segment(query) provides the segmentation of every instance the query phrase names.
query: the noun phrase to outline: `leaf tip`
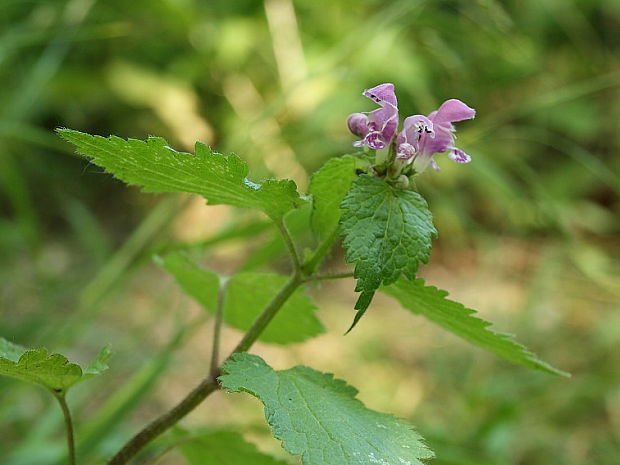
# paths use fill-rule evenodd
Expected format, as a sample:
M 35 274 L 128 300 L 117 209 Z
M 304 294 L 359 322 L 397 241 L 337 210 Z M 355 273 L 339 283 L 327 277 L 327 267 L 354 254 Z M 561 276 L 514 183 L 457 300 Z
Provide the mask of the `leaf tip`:
M 346 335 L 356 326 L 362 317 L 366 312 L 372 300 L 375 293 L 374 291 L 363 291 L 359 297 L 354 307 L 357 312 L 351 325 L 348 330 L 343 334 Z
M 537 359 L 535 360 L 539 363 L 536 364 L 544 371 L 549 374 L 555 375 L 567 379 L 572 378 L 572 374 L 568 372 L 564 371 L 553 366 Z

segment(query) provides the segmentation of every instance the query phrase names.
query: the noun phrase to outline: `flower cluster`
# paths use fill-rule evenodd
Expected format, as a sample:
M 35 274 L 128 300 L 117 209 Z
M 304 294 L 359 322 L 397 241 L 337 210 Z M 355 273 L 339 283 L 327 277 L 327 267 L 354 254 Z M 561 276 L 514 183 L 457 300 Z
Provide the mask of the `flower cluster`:
M 416 173 L 420 173 L 430 164 L 433 168 L 439 169 L 433 158 L 434 154 L 449 151 L 449 158 L 458 163 L 467 163 L 471 161 L 471 157 L 455 146 L 454 127 L 452 123 L 473 118 L 476 112 L 458 99 L 446 100 L 438 109 L 427 116 L 415 115 L 407 117 L 404 121 L 402 131 L 396 135 L 399 122 L 397 102 L 393 84 L 385 83 L 364 91 L 363 94 L 381 107 L 368 113 L 357 113 L 350 115 L 347 122 L 350 131 L 362 139 L 352 143 L 357 147 L 367 146 L 372 149 L 379 150 L 394 143 L 395 160 L 413 167 Z

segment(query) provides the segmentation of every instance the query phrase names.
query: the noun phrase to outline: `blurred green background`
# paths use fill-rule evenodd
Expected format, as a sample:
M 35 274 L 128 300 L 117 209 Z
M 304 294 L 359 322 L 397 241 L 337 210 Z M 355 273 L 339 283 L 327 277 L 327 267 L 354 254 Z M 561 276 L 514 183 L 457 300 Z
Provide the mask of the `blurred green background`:
M 205 207 L 203 199 L 147 195 L 120 183 L 79 157 L 52 132 L 59 125 L 101 135 L 129 137 L 164 136 L 176 149 L 189 150 L 198 139 L 223 152 L 234 151 L 249 162 L 255 180 L 267 175 L 294 178 L 303 190 L 313 169 L 352 147 L 345 121 L 348 114 L 373 108 L 360 92 L 381 82 L 395 82 L 402 115 L 431 112 L 446 98 L 460 98 L 479 112 L 475 120 L 458 125 L 459 146 L 472 155 L 473 163 L 459 166 L 440 156 L 441 173 L 425 172 L 417 184 L 430 203 L 440 235 L 423 276 L 496 323 L 495 328 L 511 332 L 548 362 L 573 373 L 572 379 L 557 379 L 503 363 L 403 311 L 387 298 L 378 299 L 356 330 L 342 337 L 353 316 L 353 281 L 339 282 L 312 289 L 329 333 L 292 349 L 260 345 L 255 350 L 279 369 L 303 363 L 350 381 L 368 406 L 410 419 L 437 454 L 437 465 L 617 465 L 620 461 L 620 218 L 620 4 L 617 0 L 479 1 L 168 0 L 2 0 L 0 7 L 0 335 L 26 346 L 44 346 L 84 362 L 108 341 L 115 351 L 108 374 L 78 387 L 69 398 L 76 416 L 81 464 L 101 463 L 146 421 L 181 397 L 201 376 L 207 364 L 210 322 L 151 261 L 152 254 L 181 247 L 204 264 L 227 274 L 239 269 L 263 269 L 274 256 L 277 270 L 287 271 L 281 245 L 260 216 L 223 207 Z M 64 441 L 61 415 L 48 392 L 9 380 L 0 379 L 0 463 L 10 465 L 63 464 Z M 266 432 L 259 403 L 253 399 L 217 393 L 183 422 L 187 428 L 238 424 L 261 449 L 286 457 Z M 183 464 L 183 459 L 172 451 L 160 463 Z M 230 329 L 224 345 L 232 347 L 240 335 Z M 328 267 L 342 269 L 342 256 L 337 252 Z M 142 459 L 158 451 L 157 443 Z

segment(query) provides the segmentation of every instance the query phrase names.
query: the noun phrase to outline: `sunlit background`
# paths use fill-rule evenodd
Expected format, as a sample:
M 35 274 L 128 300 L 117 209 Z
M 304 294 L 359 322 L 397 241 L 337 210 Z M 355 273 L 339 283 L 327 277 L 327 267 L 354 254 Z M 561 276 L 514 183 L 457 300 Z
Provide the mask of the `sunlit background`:
M 395 83 L 402 115 L 431 112 L 446 98 L 459 98 L 478 110 L 477 119 L 459 124 L 458 144 L 474 158 L 470 165 L 456 165 L 444 156 L 437 157 L 441 172 L 424 172 L 417 185 L 430 204 L 440 236 L 422 275 L 495 323 L 494 328 L 514 333 L 543 359 L 574 375 L 563 380 L 504 363 L 402 310 L 388 297 L 378 299 L 353 333 L 343 336 L 353 317 L 353 280 L 312 288 L 328 332 L 314 341 L 292 347 L 256 346 L 256 351 L 279 369 L 302 363 L 350 381 L 367 406 L 409 419 L 437 452 L 436 465 L 617 465 L 620 461 L 620 175 L 620 3 L 616 0 L 339 1 L 309 0 L 56 0 L 44 1 L 2 0 L 0 12 L 0 335 L 26 346 L 44 346 L 85 362 L 106 342 L 115 350 L 108 373 L 75 389 L 69 399 L 76 416 L 81 464 L 101 463 L 150 418 L 182 397 L 205 373 L 209 356 L 210 320 L 151 260 L 153 254 L 181 248 L 201 263 L 226 274 L 243 269 L 288 271 L 283 247 L 261 215 L 221 207 L 205 207 L 203 199 L 169 195 L 147 195 L 124 185 L 78 156 L 52 132 L 59 125 L 96 134 L 140 138 L 159 134 L 177 149 L 191 151 L 196 139 L 248 160 L 254 181 L 270 175 L 295 179 L 303 192 L 310 173 L 331 157 L 350 151 L 352 139 L 344 123 L 348 114 L 374 108 L 360 91 L 383 82 Z M 45 390 L 0 378 L 0 463 L 8 465 L 62 464 L 65 451 L 61 413 Z M 247 396 L 217 393 L 182 423 L 185 428 L 243 425 L 243 432 L 262 449 L 295 463 L 267 433 L 259 402 Z M 171 451 L 160 464 L 185 464 L 181 456 Z M 327 266 L 332 271 L 345 269 L 338 251 Z M 225 346 L 233 347 L 240 333 L 227 329 Z M 144 462 L 162 447 L 157 444 L 143 455 Z M 304 241 L 305 227 L 295 227 Z

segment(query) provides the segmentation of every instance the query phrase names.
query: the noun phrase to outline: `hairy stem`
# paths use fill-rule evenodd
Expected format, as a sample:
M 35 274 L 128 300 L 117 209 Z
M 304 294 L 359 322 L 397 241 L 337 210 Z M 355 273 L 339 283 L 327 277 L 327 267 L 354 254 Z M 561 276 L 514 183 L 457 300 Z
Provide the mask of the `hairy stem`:
M 64 393 L 58 394 L 54 392 L 54 395 L 58 401 L 63 412 L 64 420 L 66 431 L 68 451 L 68 461 L 69 465 L 76 465 L 76 456 L 73 424 L 71 414 L 68 406 L 66 402 Z
M 206 378 L 197 386 L 178 404 L 170 410 L 154 420 L 128 442 L 108 463 L 110 465 L 124 465 L 142 449 L 147 444 L 176 423 L 190 412 L 198 405 L 209 395 L 213 392 L 218 389 L 217 376 L 219 376 L 219 372 L 211 374 Z

